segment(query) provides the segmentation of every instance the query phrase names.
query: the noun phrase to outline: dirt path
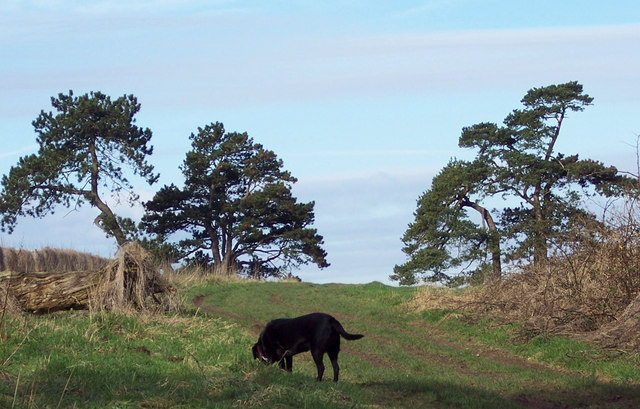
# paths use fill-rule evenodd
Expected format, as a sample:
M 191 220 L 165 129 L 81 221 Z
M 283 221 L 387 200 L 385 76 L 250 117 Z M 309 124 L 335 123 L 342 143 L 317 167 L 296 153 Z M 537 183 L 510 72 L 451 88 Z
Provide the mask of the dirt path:
M 566 369 L 544 364 L 513 355 L 505 351 L 481 345 L 470 340 L 455 343 L 446 339 L 444 333 L 431 324 L 419 321 L 411 322 L 409 328 L 400 328 L 399 326 L 376 322 L 366 318 L 330 311 L 326 311 L 341 321 L 364 322 L 367 326 L 384 330 L 365 335 L 370 340 L 382 346 L 397 348 L 399 342 L 390 335 L 380 335 L 389 332 L 419 339 L 421 342 L 408 345 L 402 344 L 402 352 L 412 356 L 418 362 L 427 362 L 431 365 L 465 377 L 501 380 L 505 378 L 505 370 L 485 369 L 500 367 L 516 368 L 534 373 L 540 370 L 578 378 L 587 378 L 584 374 Z M 554 400 L 547 399 L 545 393 L 536 394 L 528 392 L 503 397 L 523 408 L 540 409 L 551 409 L 570 408 L 565 404 L 554 401 L 572 392 L 555 390 L 556 386 L 546 382 L 531 380 L 526 386 L 526 390 L 553 391 Z M 192 299 L 195 306 L 208 313 L 246 323 L 252 334 L 257 337 L 266 323 L 252 317 L 241 315 L 204 303 L 208 295 L 202 295 Z M 411 407 L 409 403 L 415 397 L 396 390 L 398 386 L 369 382 L 360 385 L 377 391 L 379 404 L 384 407 L 397 405 L 402 402 Z M 398 370 L 406 370 L 392 360 L 350 347 L 346 342 L 341 345 L 343 350 L 377 367 Z M 432 344 L 444 349 L 468 352 L 476 356 L 479 361 L 489 361 L 489 365 L 479 365 L 481 369 L 469 367 L 466 363 L 451 356 L 429 352 L 420 346 L 426 344 Z M 593 396 L 593 407 L 638 408 L 640 403 L 636 398 L 624 398 L 614 391 L 610 396 Z M 277 294 L 269 299 L 272 304 L 288 307 Z M 608 383 L 603 377 L 587 376 L 594 381 Z M 300 313 L 308 313 L 314 311 L 301 309 Z M 300 310 L 299 307 L 289 306 L 294 310 Z
M 409 329 L 404 329 L 397 326 L 375 322 L 365 318 L 329 311 L 331 315 L 342 321 L 347 320 L 364 322 L 370 326 L 389 330 L 419 339 L 425 342 L 437 345 L 441 347 L 458 351 L 467 350 L 473 351 L 477 357 L 486 359 L 502 365 L 537 370 L 549 370 L 577 376 L 583 376 L 579 372 L 571 371 L 565 368 L 559 368 L 529 360 L 509 353 L 503 350 L 498 350 L 470 341 L 460 344 L 447 341 L 441 331 L 437 330 L 434 326 L 424 322 L 415 321 L 410 324 L 417 330 L 427 330 L 426 332 Z M 426 352 L 414 346 L 407 346 L 406 352 L 418 358 L 436 362 L 441 366 L 453 369 L 466 375 L 489 375 L 485 372 L 472 371 L 445 356 Z M 387 345 L 393 345 L 393 340 L 382 336 L 368 335 L 368 337 L 379 343 Z M 279 295 L 275 293 L 270 300 L 274 305 L 286 306 Z M 310 313 L 315 311 L 308 309 L 304 313 Z M 603 381 L 609 381 L 603 378 L 597 379 Z M 385 367 L 393 367 L 392 364 Z
M 234 319 L 235 320 L 250 322 L 251 323 L 250 328 L 253 335 L 258 336 L 266 323 L 251 317 L 243 316 L 212 306 L 203 304 L 208 295 L 201 295 L 193 299 L 193 302 L 196 307 L 208 313 Z M 389 368 L 399 368 L 393 363 L 378 357 L 362 351 L 355 350 L 351 348 L 343 343 L 341 349 L 373 364 L 380 367 Z

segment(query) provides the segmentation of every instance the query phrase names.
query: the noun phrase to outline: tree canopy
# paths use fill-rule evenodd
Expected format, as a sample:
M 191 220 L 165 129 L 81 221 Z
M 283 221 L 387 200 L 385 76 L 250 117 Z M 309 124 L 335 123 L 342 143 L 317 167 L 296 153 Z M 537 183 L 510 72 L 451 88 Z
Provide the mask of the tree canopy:
M 185 180 L 182 188 L 172 184 L 161 188 L 151 201 L 147 202 L 143 225 L 150 233 L 168 236 L 180 232 L 187 233 L 177 244 L 181 257 L 206 262 L 212 261 L 214 267 L 219 267 L 228 272 L 239 267 L 251 276 L 280 275 L 290 267 L 312 262 L 321 267 L 327 267 L 326 252 L 322 249 L 323 239 L 312 226 L 314 219 L 314 203 L 298 203 L 290 190 L 296 179 L 287 171 L 283 170 L 283 163 L 273 152 L 256 143 L 246 133 L 226 132 L 222 123 L 211 123 L 190 136 L 191 147 L 181 167 Z
M 127 241 L 126 229 L 133 223 L 129 220 L 118 217 L 103 198 L 104 189 L 118 198 L 124 193 L 128 201 L 133 202 L 137 197 L 129 180 L 128 172 L 141 176 L 151 185 L 158 179 L 146 157 L 152 154 L 153 148 L 149 145 L 152 134 L 148 128 L 144 129 L 135 125 L 135 116 L 141 108 L 134 95 L 125 95 L 112 101 L 110 97 L 100 92 L 93 92 L 77 97 L 71 92 L 51 98 L 51 103 L 56 113 L 43 111 L 33 122 L 39 147 L 38 153 L 21 157 L 16 165 L 2 179 L 0 197 L 1 230 L 12 232 L 19 216 L 43 217 L 54 212 L 58 205 L 78 207 L 87 203 L 100 211 L 94 222 L 109 236 L 114 236 L 120 246 Z
M 497 228 L 491 213 L 480 204 L 483 197 L 481 186 L 490 168 L 480 161 L 469 162 L 453 159 L 432 181 L 431 189 L 423 194 L 419 200 L 414 222 L 410 224 L 402 239 L 405 245 L 403 251 L 411 258 L 406 263 L 395 267 L 391 278 L 405 285 L 415 284 L 420 276 L 429 281 L 442 281 L 448 279 L 448 270 L 461 265 L 472 265 L 474 261 L 483 260 L 488 252 L 492 255 L 494 274 L 499 276 L 501 271 L 500 248 Z M 481 221 L 481 226 L 473 220 L 473 215 L 477 215 Z M 467 212 L 472 209 L 472 216 Z
M 408 261 L 395 267 L 391 278 L 405 284 L 415 283 L 418 278 L 441 279 L 454 267 L 465 266 L 485 267 L 487 254 L 491 255 L 492 277 L 500 277 L 502 259 L 515 260 L 531 260 L 536 264 L 547 259 L 550 248 L 560 245 L 567 227 L 582 217 L 595 217 L 581 202 L 586 195 L 596 194 L 609 196 L 620 194 L 630 183 L 630 179 L 619 174 L 616 168 L 591 159 L 580 159 L 578 154 L 565 154 L 556 152 L 556 146 L 563 123 L 570 113 L 584 110 L 593 100 L 576 81 L 562 84 L 530 89 L 522 100 L 523 108 L 514 110 L 506 118 L 502 126 L 492 123 L 482 123 L 463 128 L 458 146 L 476 150 L 476 158 L 470 162 L 453 160 L 433 179 L 432 186 L 419 200 L 414 222 L 410 224 L 403 238 Z M 503 198 L 505 206 L 501 209 L 489 211 L 481 205 L 492 198 Z M 480 216 L 474 223 L 467 214 L 468 208 L 476 210 Z M 492 213 L 498 217 L 494 224 Z

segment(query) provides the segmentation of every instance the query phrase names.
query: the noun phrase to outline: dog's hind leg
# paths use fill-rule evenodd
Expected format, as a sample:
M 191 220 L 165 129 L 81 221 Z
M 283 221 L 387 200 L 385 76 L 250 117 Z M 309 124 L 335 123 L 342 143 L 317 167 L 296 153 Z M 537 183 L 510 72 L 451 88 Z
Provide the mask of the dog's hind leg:
M 338 382 L 339 372 L 338 355 L 339 349 L 335 350 L 332 350 L 328 351 L 328 355 L 330 359 L 333 369 L 334 378 L 334 382 Z
M 317 380 L 318 382 L 322 380 L 323 375 L 325 367 L 324 366 L 323 361 L 323 357 L 324 353 L 319 351 L 312 351 L 312 356 L 314 361 L 317 368 Z

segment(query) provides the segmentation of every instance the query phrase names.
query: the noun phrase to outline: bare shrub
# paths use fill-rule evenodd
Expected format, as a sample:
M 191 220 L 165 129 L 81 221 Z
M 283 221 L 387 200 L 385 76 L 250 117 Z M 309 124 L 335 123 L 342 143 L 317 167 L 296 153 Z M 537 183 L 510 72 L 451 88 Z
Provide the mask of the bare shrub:
M 575 286 L 573 271 L 567 268 L 563 260 L 555 260 L 543 267 L 528 266 L 522 271 L 492 285 L 484 287 L 475 303 L 470 304 L 475 312 L 490 315 L 494 318 L 511 322 L 516 321 L 523 322 L 531 335 L 555 333 L 569 333 L 591 331 L 613 318 L 612 308 L 602 308 L 607 302 L 607 298 L 602 296 L 600 289 L 602 284 L 585 277 L 579 286 Z M 588 289 L 596 290 L 589 293 Z
M 583 333 L 597 331 L 612 322 L 619 322 L 626 308 L 637 298 L 640 291 L 640 227 L 637 202 L 630 198 L 603 222 L 581 221 L 574 230 L 566 232 L 567 236 L 562 248 L 557 249 L 556 255 L 543 265 L 526 267 L 519 273 L 485 288 L 475 308 L 490 313 L 500 312 L 501 316 L 511 320 L 523 322 L 532 333 Z M 632 318 L 627 314 L 626 319 Z
M 640 332 L 640 294 L 624 309 L 617 319 L 610 322 L 604 325 L 597 331 L 589 336 L 594 341 L 608 347 L 619 347 L 636 349 L 640 349 L 640 339 L 638 335 Z
M 575 224 L 575 228 L 566 232 L 561 247 L 556 248 L 548 262 L 525 266 L 500 281 L 494 281 L 477 288 L 469 288 L 461 292 L 444 289 L 421 290 L 409 306 L 419 309 L 453 309 L 505 322 L 520 322 L 524 324 L 525 335 L 552 334 L 580 335 L 607 345 L 640 347 L 640 341 L 637 336 L 640 331 L 640 209 L 639 202 L 633 198 L 629 198 L 615 209 L 608 209 L 609 213 L 602 221 L 582 220 Z
M 90 308 L 95 309 L 124 309 L 131 308 L 138 311 L 145 310 L 153 304 L 169 310 L 173 304 L 172 297 L 173 291 L 166 279 L 159 274 L 150 254 L 138 242 L 129 242 L 121 247 L 115 259 L 104 268 L 102 281 L 92 290 L 90 298 Z M 161 295 L 164 299 L 160 300 Z
M 35 271 L 36 264 L 32 253 L 26 250 L 21 249 L 17 251 L 17 261 L 16 259 L 17 266 L 17 271 L 21 271 L 30 273 Z
M 51 271 L 49 272 L 57 271 L 58 261 L 57 252 L 50 248 L 46 247 L 36 252 L 38 256 L 39 266 L 40 271 Z

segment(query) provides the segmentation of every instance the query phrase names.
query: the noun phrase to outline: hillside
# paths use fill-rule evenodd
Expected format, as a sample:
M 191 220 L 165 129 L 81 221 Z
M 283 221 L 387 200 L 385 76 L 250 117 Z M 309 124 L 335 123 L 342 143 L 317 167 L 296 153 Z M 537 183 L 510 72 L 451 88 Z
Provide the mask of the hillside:
M 306 283 L 191 281 L 177 282 L 183 304 L 179 312 L 145 314 L 73 311 L 44 316 L 5 317 L 0 332 L 0 407 L 28 408 L 61 407 L 92 408 L 230 408 L 237 407 L 286 408 L 393 408 L 634 408 L 640 406 L 638 357 L 621 351 L 607 351 L 559 338 L 518 339 L 518 325 L 498 326 L 483 322 L 470 322 L 463 316 L 443 309 L 412 313 L 406 305 L 416 292 L 415 288 L 394 288 L 375 283 L 364 285 L 318 285 Z M 347 331 L 366 334 L 360 341 L 342 341 L 340 382 L 315 382 L 315 368 L 309 353 L 295 355 L 292 374 L 253 361 L 250 350 L 264 324 L 272 318 L 297 316 L 314 311 L 329 312 L 341 321 Z

